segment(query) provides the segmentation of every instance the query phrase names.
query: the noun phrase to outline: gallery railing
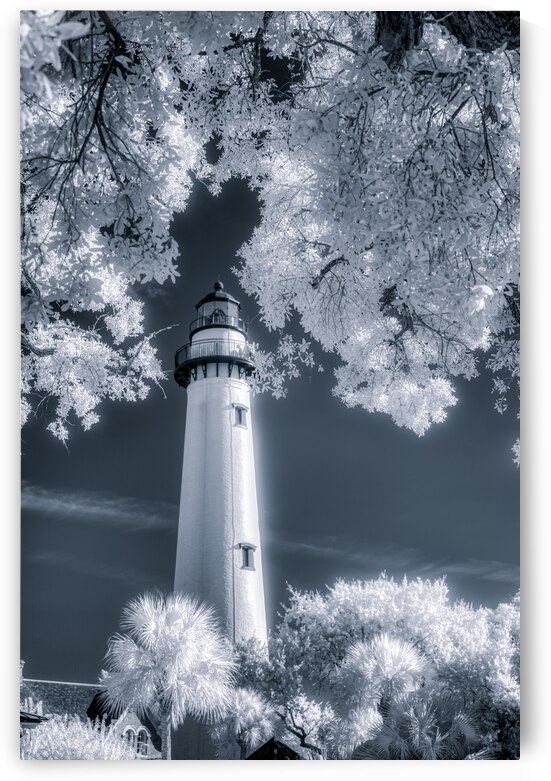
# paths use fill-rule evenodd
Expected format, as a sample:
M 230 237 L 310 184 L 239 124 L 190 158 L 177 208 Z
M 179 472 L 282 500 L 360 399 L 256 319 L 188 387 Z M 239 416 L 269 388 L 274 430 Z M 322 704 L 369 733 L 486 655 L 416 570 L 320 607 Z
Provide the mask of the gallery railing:
M 245 343 L 232 340 L 202 340 L 187 344 L 182 347 L 176 352 L 175 360 L 176 368 L 181 365 L 190 361 L 200 361 L 203 359 L 214 359 L 219 358 L 227 360 L 232 359 L 240 360 L 249 363 L 253 363 L 253 352 L 249 346 Z

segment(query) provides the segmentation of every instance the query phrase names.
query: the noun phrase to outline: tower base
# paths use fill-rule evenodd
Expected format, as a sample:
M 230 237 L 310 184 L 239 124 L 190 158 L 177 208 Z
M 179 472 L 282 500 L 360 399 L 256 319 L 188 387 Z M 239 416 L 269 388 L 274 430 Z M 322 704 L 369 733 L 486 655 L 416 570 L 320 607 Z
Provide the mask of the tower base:
M 202 760 L 239 759 L 239 752 L 236 746 L 235 756 L 230 757 L 226 756 L 222 757 L 217 757 L 215 746 L 209 736 L 207 725 L 199 723 L 188 717 L 183 724 L 177 731 L 173 732 L 172 739 L 172 758 L 175 760 Z

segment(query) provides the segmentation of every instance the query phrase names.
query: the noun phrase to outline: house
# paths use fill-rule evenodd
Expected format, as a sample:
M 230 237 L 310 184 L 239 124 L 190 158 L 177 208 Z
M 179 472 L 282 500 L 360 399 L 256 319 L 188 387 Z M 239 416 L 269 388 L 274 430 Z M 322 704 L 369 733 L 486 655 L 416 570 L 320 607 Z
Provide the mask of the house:
M 34 727 L 48 720 L 48 718 L 42 715 L 24 710 L 20 706 L 20 735 L 23 729 L 29 729 Z
M 109 716 L 99 699 L 101 689 L 98 685 L 81 683 L 27 679 L 22 677 L 20 683 L 20 728 L 31 728 L 55 715 L 75 715 L 85 722 L 86 718 L 93 720 L 105 718 L 106 723 L 114 725 L 121 736 L 128 740 L 142 759 L 160 759 L 161 741 L 153 723 L 148 717 L 140 718 L 131 711 L 125 711 L 116 718 Z

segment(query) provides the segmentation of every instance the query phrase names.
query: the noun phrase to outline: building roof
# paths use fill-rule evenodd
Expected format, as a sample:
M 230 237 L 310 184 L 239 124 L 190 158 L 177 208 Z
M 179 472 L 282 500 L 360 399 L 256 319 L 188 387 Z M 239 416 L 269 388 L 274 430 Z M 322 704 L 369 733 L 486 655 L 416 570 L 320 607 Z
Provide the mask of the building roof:
M 34 713 L 30 713 L 20 709 L 20 724 L 22 725 L 31 726 L 39 724 L 44 722 L 48 720 L 48 718 Z
M 236 304 L 240 307 L 239 301 L 229 294 L 224 291 L 224 285 L 219 281 L 214 284 L 214 291 L 208 294 L 196 304 L 196 309 L 199 309 L 201 305 L 207 302 L 215 300 L 224 301 L 228 301 Z
M 108 724 L 115 719 L 110 715 L 101 696 L 101 691 L 97 692 L 88 706 L 87 715 L 91 720 L 101 719 L 105 719 L 106 723 Z M 147 729 L 150 735 L 151 741 L 155 749 L 159 752 L 161 751 L 161 739 L 156 725 L 145 712 L 139 719 L 140 723 Z
M 32 726 L 48 720 L 48 717 L 55 715 L 75 715 L 84 721 L 88 718 L 93 721 L 99 718 L 105 718 L 106 722 L 118 721 L 121 717 L 112 718 L 109 714 L 100 697 L 102 687 L 97 684 L 91 684 L 30 679 L 21 678 L 20 685 L 20 696 L 22 701 L 31 697 L 34 703 L 42 702 L 42 710 L 45 716 L 29 713 L 20 707 L 20 724 L 27 726 Z M 151 743 L 157 752 L 161 752 L 161 740 L 155 723 L 145 714 L 136 718 L 148 731 L 151 739 Z
M 300 760 L 301 758 L 298 753 L 284 743 L 272 737 L 271 739 L 257 749 L 245 759 L 252 760 Z
M 36 702 L 43 702 L 43 715 L 76 715 L 83 719 L 87 719 L 87 711 L 95 695 L 100 691 L 100 687 L 94 684 L 38 680 L 32 679 L 22 679 L 21 684 L 21 697 L 31 697 Z

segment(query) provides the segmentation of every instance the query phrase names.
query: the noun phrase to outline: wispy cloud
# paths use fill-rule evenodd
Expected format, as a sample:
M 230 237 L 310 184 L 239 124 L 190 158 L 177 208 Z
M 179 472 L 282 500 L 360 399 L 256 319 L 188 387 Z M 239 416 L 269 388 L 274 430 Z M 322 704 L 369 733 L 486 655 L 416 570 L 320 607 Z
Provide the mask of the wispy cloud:
M 327 558 L 344 567 L 363 566 L 368 571 L 386 571 L 390 573 L 404 572 L 409 575 L 430 578 L 440 577 L 444 575 L 456 578 L 467 578 L 506 583 L 517 583 L 519 579 L 519 566 L 511 563 L 492 560 L 471 558 L 463 559 L 444 558 L 436 560 L 428 560 L 421 550 L 414 548 L 401 548 L 397 546 L 369 546 L 368 550 L 361 544 L 348 544 L 344 546 L 338 537 L 333 536 L 320 538 L 313 542 L 301 540 L 285 539 L 270 539 L 270 544 L 278 550 L 287 554 L 304 555 L 314 558 Z
M 96 492 L 72 492 L 38 486 L 27 482 L 23 484 L 21 496 L 21 509 L 61 519 L 73 517 L 85 522 L 110 524 L 118 526 L 129 532 L 142 531 L 154 529 L 174 529 L 177 525 L 178 507 L 171 503 L 159 501 L 147 501 L 135 498 Z
M 36 564 L 55 569 L 65 569 L 86 576 L 92 576 L 102 580 L 108 579 L 142 587 L 157 585 L 159 578 L 141 568 L 130 566 L 118 560 L 110 562 L 104 560 L 88 559 L 82 556 L 74 556 L 70 554 L 62 553 L 52 550 L 35 552 L 26 557 L 29 563 Z
M 305 554 L 320 558 L 336 559 L 343 563 L 350 565 L 355 564 L 365 565 L 370 567 L 380 565 L 382 570 L 391 564 L 396 567 L 407 566 L 417 560 L 418 554 L 417 549 L 385 547 L 381 546 L 376 547 L 370 546 L 368 550 L 362 545 L 353 543 L 343 546 L 341 539 L 335 536 L 325 536 L 312 542 L 287 538 L 283 539 L 270 539 L 269 544 L 288 554 Z
M 464 560 L 445 559 L 427 564 L 419 568 L 420 573 L 429 577 L 444 574 L 451 576 L 475 578 L 497 582 L 518 582 L 520 570 L 518 565 L 493 560 L 469 558 Z

